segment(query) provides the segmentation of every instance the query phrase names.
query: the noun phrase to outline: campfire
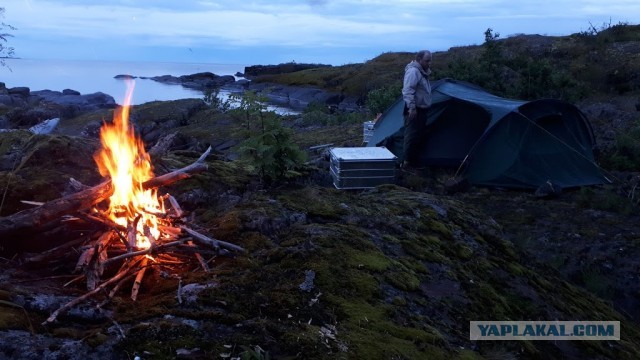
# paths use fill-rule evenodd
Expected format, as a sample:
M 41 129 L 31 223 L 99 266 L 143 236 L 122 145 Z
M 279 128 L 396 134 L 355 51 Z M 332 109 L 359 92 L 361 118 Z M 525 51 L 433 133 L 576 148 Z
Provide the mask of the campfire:
M 207 149 L 196 162 L 188 166 L 157 177 L 153 173 L 151 159 L 142 141 L 135 133 L 129 122 L 129 113 L 134 83 L 130 81 L 123 105 L 114 112 L 113 122 L 103 124 L 100 134 L 101 148 L 94 157 L 101 175 L 108 179 L 95 187 L 87 187 L 71 179 L 74 186 L 81 190 L 75 193 L 0 219 L 0 236 L 9 236 L 26 230 L 35 231 L 61 219 L 66 223 L 83 222 L 99 228 L 93 235 L 70 240 L 55 248 L 26 259 L 27 262 L 42 262 L 75 248 L 79 255 L 75 268 L 78 275 L 64 286 L 81 281 L 86 282 L 87 292 L 54 311 L 43 324 L 51 323 L 63 312 L 93 296 L 104 293 L 104 300 L 97 306 L 103 306 L 127 284 L 131 285 L 130 298 L 136 300 L 144 277 L 149 271 L 162 270 L 173 264 L 179 264 L 192 259 L 197 260 L 204 271 L 209 271 L 209 264 L 202 254 L 215 255 L 222 251 L 244 252 L 242 247 L 204 235 L 188 226 L 184 213 L 175 197 L 169 194 L 159 195 L 158 189 L 207 169 L 204 160 L 212 149 Z M 178 288 L 178 301 L 181 296 Z

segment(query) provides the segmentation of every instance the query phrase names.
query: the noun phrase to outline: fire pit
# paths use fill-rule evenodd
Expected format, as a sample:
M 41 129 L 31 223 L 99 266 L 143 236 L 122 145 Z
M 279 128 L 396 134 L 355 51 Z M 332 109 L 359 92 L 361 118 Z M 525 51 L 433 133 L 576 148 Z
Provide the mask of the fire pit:
M 244 252 L 242 247 L 204 235 L 190 227 L 176 198 L 169 194 L 159 195 L 158 188 L 175 182 L 207 169 L 205 159 L 211 151 L 211 147 L 194 163 L 181 169 L 156 177 L 153 172 L 150 156 L 129 122 L 129 113 L 134 82 L 129 82 L 124 105 L 115 111 L 113 122 L 103 124 L 100 134 L 101 148 L 94 157 L 100 172 L 107 180 L 92 188 L 75 183 L 76 188 L 83 189 L 76 193 L 0 219 L 0 237 L 7 238 L 22 231 L 36 231 L 55 221 L 88 223 L 100 229 L 92 235 L 66 241 L 61 245 L 26 259 L 29 263 L 43 262 L 71 249 L 77 250 L 80 254 L 75 267 L 76 277 L 64 286 L 85 280 L 88 292 L 65 304 L 51 314 L 43 324 L 51 323 L 63 312 L 93 296 L 106 294 L 100 306 L 104 306 L 123 286 L 132 282 L 130 296 L 133 301 L 137 299 L 142 281 L 147 272 L 161 269 L 169 264 L 185 262 L 187 258 L 197 260 L 204 271 L 209 271 L 208 261 L 201 254 L 215 254 L 220 251 Z

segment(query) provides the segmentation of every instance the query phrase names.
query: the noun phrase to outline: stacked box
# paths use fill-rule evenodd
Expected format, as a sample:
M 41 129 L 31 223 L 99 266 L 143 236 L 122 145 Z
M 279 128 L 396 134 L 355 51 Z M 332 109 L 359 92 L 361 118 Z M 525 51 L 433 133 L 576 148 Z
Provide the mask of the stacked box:
M 333 180 L 334 186 L 339 189 L 362 189 L 371 188 L 383 184 L 395 183 L 397 174 L 397 157 L 384 147 L 352 147 L 348 148 L 332 148 L 330 151 L 330 170 Z

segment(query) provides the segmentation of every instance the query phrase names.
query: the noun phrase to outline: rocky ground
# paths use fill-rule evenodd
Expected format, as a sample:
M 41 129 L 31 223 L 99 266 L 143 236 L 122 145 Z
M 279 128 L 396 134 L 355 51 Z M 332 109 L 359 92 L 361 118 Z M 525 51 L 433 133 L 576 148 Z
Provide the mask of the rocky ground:
M 640 219 L 637 215 L 624 214 L 614 211 L 599 210 L 598 202 L 602 203 L 608 201 L 605 197 L 596 199 L 584 194 L 589 191 L 572 190 L 555 199 L 539 199 L 527 193 L 493 192 L 487 194 L 482 191 L 468 193 L 461 196 L 464 201 L 479 207 L 484 213 L 489 214 L 502 225 L 505 238 L 512 242 L 525 258 L 556 271 L 566 280 L 588 290 L 611 304 L 619 311 L 637 323 L 640 319 L 638 276 L 640 268 L 638 260 L 640 248 L 640 229 L 637 225 Z M 626 201 L 621 198 L 614 201 Z
M 167 188 L 189 213 L 189 220 L 202 232 L 249 249 L 246 255 L 221 254 L 209 257 L 212 273 L 203 272 L 196 260 L 153 273 L 144 281 L 139 299 L 133 302 L 124 290 L 99 312 L 94 305 L 105 297 L 102 293 L 46 326 L 40 324 L 63 303 L 87 292 L 80 282 L 64 285 L 78 275 L 73 273 L 78 254 L 72 252 L 41 264 L 24 261 L 52 245 L 77 238 L 79 230 L 71 225 L 47 232 L 3 238 L 0 283 L 0 358 L 31 359 L 150 359 L 197 358 L 402 359 L 608 358 L 635 359 L 640 355 L 637 211 L 629 207 L 624 185 L 632 184 L 636 174 L 612 174 L 622 181 L 610 186 L 565 191 L 554 198 L 540 198 L 529 192 L 474 188 L 450 195 L 442 185 L 453 175 L 450 171 L 434 169 L 426 176 L 402 175 L 397 184 L 364 191 L 339 191 L 332 186 L 323 152 L 309 152 L 316 161 L 299 178 L 268 188 L 258 182 L 247 165 L 230 159 L 237 141 L 237 121 L 208 108 L 202 101 L 194 100 L 142 104 L 132 109 L 132 120 L 147 145 L 156 143 L 171 131 L 177 133 L 170 151 L 152 160 L 159 174 L 191 163 L 211 144 L 215 151 L 207 160 L 210 170 Z M 0 214 L 5 216 L 29 207 L 20 200 L 47 201 L 67 192 L 69 176 L 89 185 L 101 181 L 91 155 L 97 148 L 96 136 L 102 120 L 113 115 L 109 108 L 61 119 L 54 134 L 40 135 L 26 130 L 37 120 L 25 121 L 28 109 L 4 111 L 3 120 L 12 124 L 20 119 L 18 130 L 0 133 L 0 182 L 4 196 Z M 471 319 L 616 320 L 622 321 L 622 342 L 472 342 L 467 335 Z M 303 147 L 329 143 L 339 146 L 359 145 L 362 124 L 327 126 L 295 125 L 298 142 Z M 176 293 L 183 288 L 181 304 Z
M 435 169 L 429 179 L 423 180 L 411 175 L 405 180 L 410 188 L 457 199 L 476 208 L 499 223 L 503 237 L 511 242 L 526 261 L 533 266 L 539 266 L 555 272 L 571 283 L 586 289 L 608 302 L 635 322 L 640 321 L 638 275 L 640 264 L 637 260 L 639 248 L 640 229 L 638 225 L 640 218 L 632 194 L 633 189 L 640 179 L 640 173 L 609 173 L 615 184 L 579 189 L 567 189 L 554 196 L 539 196 L 533 192 L 471 187 L 454 194 L 447 194 L 448 189 L 442 185 L 454 175 L 449 170 Z

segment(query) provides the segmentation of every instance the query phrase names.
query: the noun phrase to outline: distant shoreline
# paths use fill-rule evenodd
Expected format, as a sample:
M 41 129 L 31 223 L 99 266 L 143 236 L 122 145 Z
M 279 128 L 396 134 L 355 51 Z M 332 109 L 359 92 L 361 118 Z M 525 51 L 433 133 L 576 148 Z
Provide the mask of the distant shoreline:
M 7 88 L 18 87 L 26 87 L 35 91 L 43 90 L 62 91 L 69 88 L 84 94 L 90 94 L 101 92 L 110 95 L 115 98 L 118 103 L 122 103 L 126 89 L 126 85 L 122 80 L 114 79 L 117 74 L 133 74 L 140 77 L 151 77 L 172 74 L 177 76 L 194 74 L 201 72 L 211 72 L 215 74 L 233 74 L 244 71 L 245 64 L 226 64 L 222 65 L 195 63 L 130 62 L 106 61 L 21 59 L 13 57 L 2 60 L 6 66 L 0 66 L 0 82 L 4 83 Z M 154 101 L 165 101 L 189 98 L 203 98 L 203 93 L 179 86 L 163 84 L 152 80 L 136 80 L 133 98 L 133 105 Z

